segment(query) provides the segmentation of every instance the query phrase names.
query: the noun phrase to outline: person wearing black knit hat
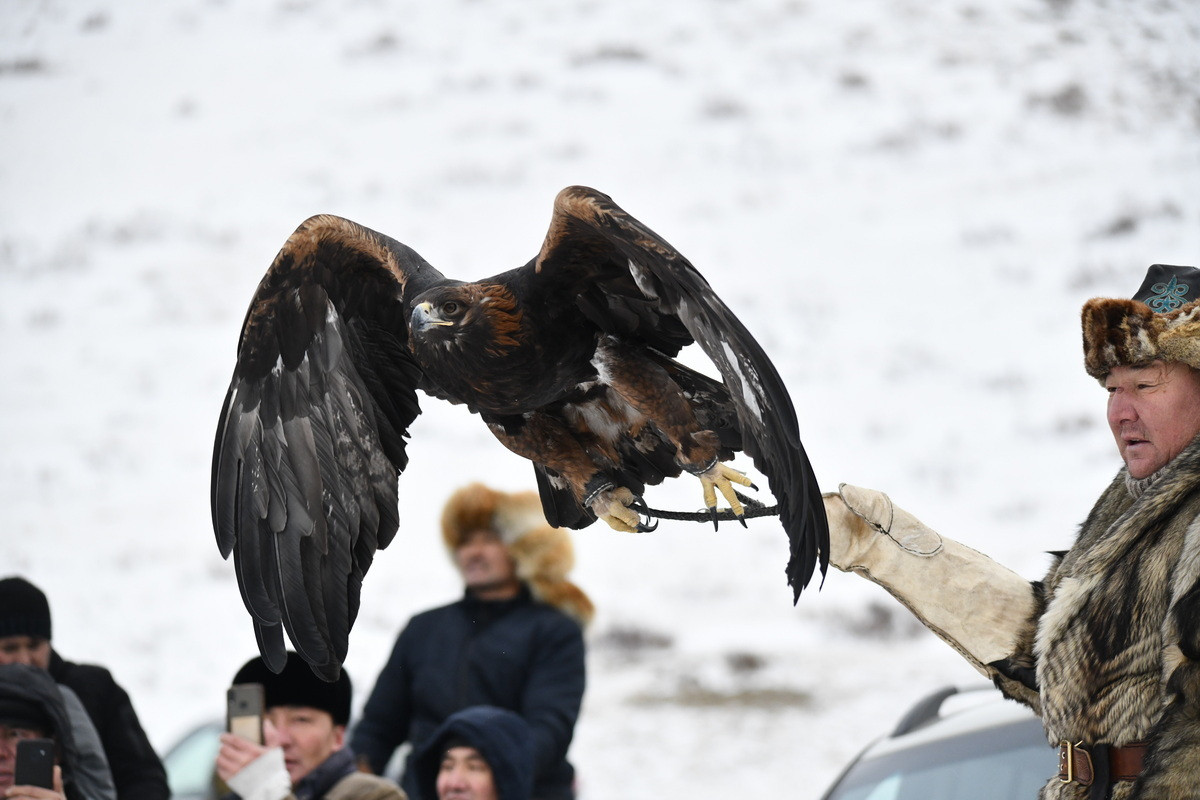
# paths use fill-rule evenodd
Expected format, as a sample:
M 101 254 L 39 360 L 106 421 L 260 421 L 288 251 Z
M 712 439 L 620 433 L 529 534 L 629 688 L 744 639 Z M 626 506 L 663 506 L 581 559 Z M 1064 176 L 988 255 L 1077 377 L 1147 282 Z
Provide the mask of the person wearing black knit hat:
M 3 644 L 0 650 L 10 650 L 17 645 L 16 637 L 26 637 L 34 643 L 41 642 L 49 643 L 51 636 L 51 615 L 46 595 L 30 582 L 20 577 L 14 576 L 0 580 L 0 640 Z
M 422 796 L 442 800 L 529 800 L 533 787 L 533 731 L 523 718 L 511 711 L 491 706 L 471 706 L 448 717 L 416 754 L 415 767 Z
M 162 763 L 144 731 L 128 694 L 104 667 L 66 661 L 51 647 L 52 621 L 47 596 L 35 585 L 18 575 L 0 579 L 0 664 L 20 663 L 46 670 L 63 691 L 79 742 L 81 782 L 89 784 L 90 795 L 121 800 L 169 800 L 170 790 Z
M 406 800 L 406 795 L 392 781 L 358 771 L 352 751 L 345 746 L 345 734 L 351 711 L 352 685 L 344 669 L 337 681 L 329 683 L 317 677 L 296 653 L 288 652 L 285 666 L 277 675 L 257 656 L 239 668 L 232 684 L 261 684 L 264 697 L 264 746 L 231 733 L 223 734 L 216 764 L 217 775 L 243 800 L 319 800 Z

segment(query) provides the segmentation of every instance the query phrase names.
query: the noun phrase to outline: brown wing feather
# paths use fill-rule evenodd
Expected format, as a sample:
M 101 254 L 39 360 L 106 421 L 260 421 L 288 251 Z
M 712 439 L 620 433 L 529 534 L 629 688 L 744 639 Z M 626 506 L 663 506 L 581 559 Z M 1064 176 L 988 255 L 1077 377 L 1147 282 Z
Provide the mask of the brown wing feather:
M 346 653 L 348 634 L 358 608 L 359 588 L 376 550 L 387 545 L 397 530 L 396 480 L 406 463 L 404 435 L 419 411 L 415 391 L 423 375 L 406 348 L 407 295 L 445 279 L 408 247 L 347 220 L 323 215 L 307 221 L 287 240 L 258 287 L 243 324 L 237 362 L 215 436 L 211 497 L 214 529 L 222 556 L 232 553 L 243 599 L 252 616 L 263 656 L 274 668 L 283 666 L 283 627 L 303 657 L 324 677 L 335 678 Z
M 797 598 L 819 564 L 823 576 L 828 561 L 828 527 L 818 485 L 801 442 L 794 408 L 780 375 L 760 345 L 687 259 L 658 235 L 621 209 L 607 196 L 587 187 L 568 187 L 557 195 L 549 230 L 533 269 L 537 281 L 549 293 L 575 292 L 585 313 L 605 331 L 669 352 L 695 340 L 718 369 L 735 406 L 744 449 L 765 476 L 779 504 L 781 521 L 789 537 L 791 552 L 786 574 Z

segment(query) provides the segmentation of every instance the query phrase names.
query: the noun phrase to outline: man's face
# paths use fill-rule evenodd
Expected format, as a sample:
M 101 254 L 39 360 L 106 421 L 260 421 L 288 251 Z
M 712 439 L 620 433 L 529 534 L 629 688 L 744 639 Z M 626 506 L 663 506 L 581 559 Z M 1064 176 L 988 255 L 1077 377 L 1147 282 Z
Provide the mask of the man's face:
M 1132 478 L 1139 479 L 1152 475 L 1179 454 L 1200 432 L 1200 372 L 1180 363 L 1156 361 L 1141 367 L 1117 366 L 1110 372 L 1105 383 L 1109 393 L 1107 418 L 1121 455 Z
M 513 595 L 519 586 L 515 572 L 515 565 L 500 537 L 493 531 L 481 529 L 466 533 L 455 553 L 455 561 L 467 588 L 479 597 Z
M 475 748 L 463 746 L 448 749 L 443 757 L 437 778 L 436 785 L 438 800 L 497 800 L 497 794 L 491 769 L 480 753 Z
M 283 750 L 285 765 L 293 786 L 324 761 L 334 752 L 341 749 L 344 743 L 345 727 L 334 724 L 332 716 L 326 711 L 304 706 L 274 706 L 269 708 L 264 716 L 264 742 L 267 747 L 279 746 Z
M 48 671 L 50 660 L 51 646 L 48 639 L 23 635 L 0 637 L 0 665 L 18 663 L 36 667 Z
M 21 724 L 10 724 L 4 721 L 0 721 L 0 797 L 13 784 L 17 742 L 23 739 L 41 738 L 47 735 L 44 731 Z

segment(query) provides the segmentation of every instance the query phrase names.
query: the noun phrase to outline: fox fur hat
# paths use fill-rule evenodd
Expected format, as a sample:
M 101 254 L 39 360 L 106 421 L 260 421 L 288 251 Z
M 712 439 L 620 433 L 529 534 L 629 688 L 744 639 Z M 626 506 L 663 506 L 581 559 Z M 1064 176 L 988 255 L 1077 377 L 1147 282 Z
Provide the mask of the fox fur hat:
M 571 538 L 566 530 L 550 526 L 546 521 L 539 496 L 534 492 L 504 493 L 475 482 L 458 490 L 448 500 L 442 513 L 442 533 L 444 542 L 452 557 L 468 532 L 483 529 L 494 531 L 505 544 L 516 565 L 517 577 L 529 586 L 534 597 L 561 610 L 586 627 L 594 615 L 594 606 L 585 593 L 566 578 L 574 565 L 574 552 Z
M 1156 264 L 1150 267 L 1142 285 L 1132 299 L 1095 298 L 1086 302 L 1082 310 L 1082 327 L 1085 367 L 1089 375 L 1103 383 L 1114 366 L 1142 366 L 1156 360 L 1180 362 L 1200 370 L 1200 269 L 1193 267 Z

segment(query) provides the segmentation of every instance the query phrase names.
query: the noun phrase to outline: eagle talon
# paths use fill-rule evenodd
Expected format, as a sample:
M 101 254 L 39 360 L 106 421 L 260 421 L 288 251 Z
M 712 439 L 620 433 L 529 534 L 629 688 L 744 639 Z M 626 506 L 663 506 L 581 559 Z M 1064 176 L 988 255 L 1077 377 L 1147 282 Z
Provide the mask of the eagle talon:
M 622 487 L 615 488 L 607 487 L 590 495 L 586 502 L 596 516 L 614 529 L 623 532 L 648 532 L 656 528 L 643 523 L 638 511 L 638 505 L 648 510 L 640 497 L 634 495 L 628 488 Z
M 744 518 L 744 508 L 732 484 L 734 483 L 752 488 L 757 488 L 745 474 L 718 461 L 710 468 L 697 476 L 702 482 L 704 501 L 716 528 L 718 520 L 716 508 L 717 504 L 716 493 L 718 489 L 729 505 L 731 511 L 743 527 L 748 527 Z
M 651 532 L 657 529 L 659 522 L 654 517 L 648 505 L 642 496 L 635 496 L 633 500 L 628 505 L 629 508 L 635 510 L 639 515 L 639 520 L 637 528 L 637 532 Z M 642 520 L 643 516 L 645 519 L 644 523 Z

